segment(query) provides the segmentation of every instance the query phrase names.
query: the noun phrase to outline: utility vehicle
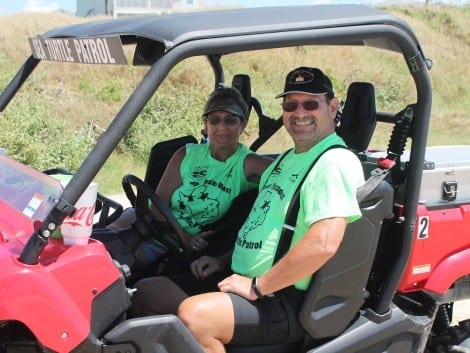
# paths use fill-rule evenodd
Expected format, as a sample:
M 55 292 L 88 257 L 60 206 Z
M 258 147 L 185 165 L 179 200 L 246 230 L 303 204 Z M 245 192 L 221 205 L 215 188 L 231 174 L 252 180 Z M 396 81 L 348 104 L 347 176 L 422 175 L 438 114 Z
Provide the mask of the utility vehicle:
M 30 39 L 32 53 L 0 95 L 0 112 L 14 102 L 14 95 L 23 93 L 21 87 L 42 61 L 64 61 L 66 66 L 91 65 L 98 70 L 104 65 L 121 64 L 127 59 L 122 47 L 127 46 L 134 50 L 133 65 L 148 65 L 147 71 L 64 189 L 46 173 L 34 170 L 6 156 L 0 156 L 0 269 L 0 352 L 144 352 L 197 353 L 203 350 L 176 316 L 167 315 L 130 319 L 126 316 L 132 294 L 131 276 L 139 257 L 136 252 L 123 253 L 116 247 L 92 236 L 87 245 L 66 245 L 50 236 L 66 217 L 74 214 L 76 203 L 150 99 L 180 62 L 195 57 L 206 57 L 213 73 L 213 87 L 223 84 L 238 86 L 251 108 L 251 123 L 257 120 L 259 134 L 250 146 L 253 150 L 274 155 L 281 152 L 278 141 L 265 148 L 283 129 L 279 115 L 272 117 L 264 111 L 266 96 L 256 91 L 255 79 L 270 79 L 257 76 L 257 68 L 251 65 L 236 73 L 224 59 L 236 55 L 238 65 L 253 50 L 263 54 L 263 63 L 283 61 L 281 48 L 297 47 L 298 62 L 306 66 L 317 66 L 308 56 L 302 57 L 306 47 L 329 47 L 333 56 L 338 47 L 361 47 L 364 54 L 370 51 L 393 55 L 401 73 L 405 72 L 412 89 L 403 93 L 404 105 L 393 111 L 382 110 L 376 103 L 375 92 L 388 89 L 364 77 L 354 77 L 355 61 L 344 58 L 353 78 L 345 95 L 338 132 L 362 161 L 368 188 L 361 197 L 362 219 L 349 225 L 338 253 L 314 275 L 300 314 L 306 334 L 302 342 L 282 345 L 228 346 L 227 352 L 391 353 L 464 351 L 469 349 L 470 320 L 451 326 L 454 302 L 470 298 L 470 231 L 469 146 L 426 147 L 431 114 L 432 92 L 429 75 L 432 63 L 425 55 L 414 32 L 404 20 L 379 9 L 356 5 L 322 5 L 239 9 L 111 19 L 56 28 Z M 173 147 L 189 140 L 186 136 L 168 142 L 163 152 L 149 153 L 149 165 L 144 181 L 133 175 L 123 177 L 127 190 L 137 187 L 140 197 L 128 192 L 135 205 L 148 198 L 159 207 L 165 208 L 152 193 Z M 99 198 L 105 225 L 121 208 L 105 198 Z M 390 127 L 384 146 L 369 146 L 380 125 Z M 176 235 L 177 248 L 188 254 L 187 244 Z M 280 92 L 283 82 L 281 78 L 271 97 Z M 177 227 L 168 214 L 170 225 Z M 138 249 L 138 244 L 124 244 Z

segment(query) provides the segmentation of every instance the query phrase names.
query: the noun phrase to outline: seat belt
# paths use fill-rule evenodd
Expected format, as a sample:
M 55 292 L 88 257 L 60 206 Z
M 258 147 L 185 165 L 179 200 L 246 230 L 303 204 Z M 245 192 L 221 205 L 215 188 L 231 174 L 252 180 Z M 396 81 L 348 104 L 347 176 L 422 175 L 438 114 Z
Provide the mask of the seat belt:
M 391 170 L 395 166 L 396 162 L 398 156 L 392 154 L 388 154 L 386 158 L 378 158 L 377 163 L 378 167 L 370 172 L 370 176 L 362 186 L 358 188 L 356 196 L 357 202 L 360 203 L 390 174 Z
M 305 180 L 314 166 L 321 157 L 325 153 L 330 150 L 336 148 L 342 148 L 347 149 L 347 147 L 343 145 L 336 144 L 328 147 L 316 157 L 313 161 L 305 174 L 302 178 L 295 191 L 290 203 L 287 211 L 285 220 L 276 252 L 273 262 L 273 264 L 275 263 L 286 254 L 290 247 L 290 246 L 294 232 L 300 205 L 300 190 Z M 288 151 L 279 159 L 277 164 L 273 170 L 274 170 L 287 153 Z

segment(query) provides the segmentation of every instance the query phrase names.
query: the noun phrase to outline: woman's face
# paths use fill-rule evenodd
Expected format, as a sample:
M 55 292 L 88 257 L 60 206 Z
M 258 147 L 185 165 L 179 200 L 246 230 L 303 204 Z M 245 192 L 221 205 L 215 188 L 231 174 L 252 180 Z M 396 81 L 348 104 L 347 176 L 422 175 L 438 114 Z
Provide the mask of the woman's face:
M 215 148 L 225 148 L 237 145 L 241 134 L 246 126 L 246 121 L 239 117 L 225 111 L 215 111 L 208 114 L 204 120 L 205 128 L 207 132 L 210 143 Z

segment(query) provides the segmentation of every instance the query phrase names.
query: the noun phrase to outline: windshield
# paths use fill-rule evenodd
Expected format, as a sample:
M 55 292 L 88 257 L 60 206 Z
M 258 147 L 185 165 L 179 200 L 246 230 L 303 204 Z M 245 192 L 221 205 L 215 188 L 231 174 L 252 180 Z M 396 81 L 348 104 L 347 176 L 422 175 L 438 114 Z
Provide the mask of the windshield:
M 57 180 L 47 175 L 18 162 L 6 156 L 0 155 L 0 199 L 28 217 L 34 222 L 39 221 L 43 221 L 45 217 L 58 202 L 63 190 L 61 183 Z

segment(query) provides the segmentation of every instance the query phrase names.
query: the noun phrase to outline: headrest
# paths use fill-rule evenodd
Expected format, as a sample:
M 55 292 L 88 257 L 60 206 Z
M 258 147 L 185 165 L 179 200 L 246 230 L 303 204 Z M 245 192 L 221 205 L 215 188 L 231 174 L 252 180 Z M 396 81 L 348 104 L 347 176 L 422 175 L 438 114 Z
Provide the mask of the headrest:
M 249 76 L 245 74 L 237 74 L 233 76 L 232 81 L 232 87 L 234 87 L 238 89 L 248 107 L 248 115 L 249 117 L 251 111 L 252 105 L 252 100 L 251 102 L 252 97 L 251 92 L 251 83 L 250 76 Z
M 337 133 L 344 139 L 349 148 L 357 152 L 362 152 L 367 150 L 369 144 L 376 125 L 376 116 L 375 93 L 374 87 L 371 83 L 365 82 L 354 82 L 349 85 L 346 99 L 341 116 L 340 124 L 337 129 Z

